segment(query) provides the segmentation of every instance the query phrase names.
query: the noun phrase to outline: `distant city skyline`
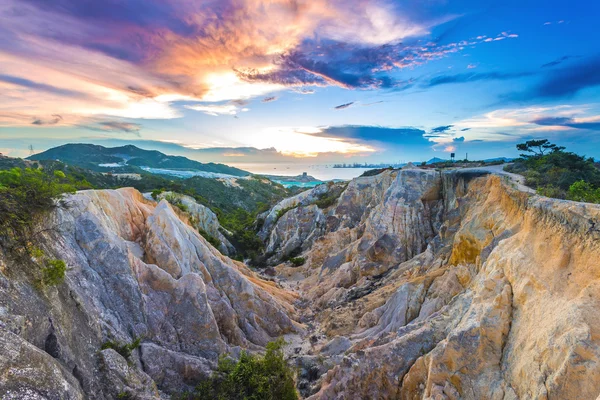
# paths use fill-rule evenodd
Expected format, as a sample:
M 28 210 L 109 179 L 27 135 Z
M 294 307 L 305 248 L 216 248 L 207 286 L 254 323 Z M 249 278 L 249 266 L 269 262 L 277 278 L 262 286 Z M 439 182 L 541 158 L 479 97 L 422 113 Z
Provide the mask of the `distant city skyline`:
M 451 152 L 474 159 L 518 156 L 515 144 L 531 138 L 546 138 L 575 152 L 600 159 L 600 44 L 596 38 L 600 5 L 597 1 L 435 0 L 351 0 L 347 1 L 231 0 L 188 2 L 176 0 L 108 0 L 100 3 L 77 0 L 0 0 L 0 154 L 27 157 L 31 144 L 36 152 L 67 143 L 94 143 L 109 146 L 128 144 L 209 162 L 319 164 L 424 161 L 433 157 L 448 159 Z

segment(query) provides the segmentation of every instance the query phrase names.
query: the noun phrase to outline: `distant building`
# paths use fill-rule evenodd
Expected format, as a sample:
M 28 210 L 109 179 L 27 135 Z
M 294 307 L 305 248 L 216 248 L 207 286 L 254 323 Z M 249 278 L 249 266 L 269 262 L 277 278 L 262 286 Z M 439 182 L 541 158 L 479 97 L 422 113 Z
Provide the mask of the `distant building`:
M 302 177 L 303 178 L 307 178 L 307 172 L 303 172 Z

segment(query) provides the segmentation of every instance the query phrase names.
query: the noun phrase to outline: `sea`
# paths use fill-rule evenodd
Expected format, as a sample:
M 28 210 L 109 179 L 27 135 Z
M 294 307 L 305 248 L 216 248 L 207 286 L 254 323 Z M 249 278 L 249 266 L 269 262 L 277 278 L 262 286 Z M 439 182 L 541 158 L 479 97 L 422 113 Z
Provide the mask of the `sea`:
M 265 163 L 228 163 L 228 165 L 242 169 L 256 174 L 269 175 L 292 176 L 300 175 L 305 172 L 309 175 L 321 181 L 340 180 L 350 180 L 361 175 L 364 172 L 373 168 L 335 168 L 331 165 L 321 164 L 283 164 L 279 163 L 275 164 Z
M 350 180 L 360 175 L 371 168 L 335 168 L 331 165 L 307 164 L 276 164 L 254 163 L 233 163 L 228 165 L 239 168 L 254 174 L 284 176 L 296 176 L 301 175 L 305 172 L 317 180 L 305 182 L 273 179 L 273 181 L 280 183 L 285 187 L 295 186 L 309 188 L 320 184 L 324 181 L 341 181 Z M 223 179 L 238 178 L 230 175 L 201 171 L 173 170 L 157 168 L 141 167 L 146 171 L 155 174 L 175 176 L 181 178 L 189 178 L 195 176 L 200 176 L 215 179 Z

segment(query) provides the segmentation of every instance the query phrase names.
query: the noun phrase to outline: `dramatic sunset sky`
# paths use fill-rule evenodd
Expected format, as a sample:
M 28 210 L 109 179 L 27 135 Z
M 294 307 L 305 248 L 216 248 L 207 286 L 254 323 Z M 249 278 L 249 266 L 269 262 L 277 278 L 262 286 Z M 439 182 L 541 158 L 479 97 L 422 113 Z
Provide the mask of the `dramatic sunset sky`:
M 0 153 L 24 156 L 30 143 L 38 151 L 69 142 L 90 142 L 109 145 L 129 143 L 206 160 L 226 162 L 387 162 L 445 157 L 452 151 L 474 158 L 517 155 L 513 145 L 527 138 L 544 137 L 583 154 L 600 158 L 600 1 L 591 0 L 167 0 L 0 0 Z

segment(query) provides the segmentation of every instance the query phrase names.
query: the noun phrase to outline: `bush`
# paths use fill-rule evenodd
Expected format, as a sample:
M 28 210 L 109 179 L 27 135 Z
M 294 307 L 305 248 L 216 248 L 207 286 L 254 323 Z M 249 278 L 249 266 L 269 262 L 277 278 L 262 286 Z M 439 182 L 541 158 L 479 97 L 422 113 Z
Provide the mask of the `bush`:
M 221 212 L 217 213 L 221 224 L 229 233 L 225 231 L 221 232 L 226 235 L 228 239 L 235 248 L 240 260 L 250 259 L 251 264 L 258 265 L 261 251 L 264 247 L 264 244 L 257 234 L 255 228 L 256 217 L 257 213 L 252 211 L 252 213 L 240 208 L 228 213 Z
M 275 221 L 276 224 L 278 220 L 289 211 L 290 211 L 293 209 L 297 208 L 297 206 L 291 206 L 284 208 L 277 211 Z
M 324 209 L 329 207 L 335 204 L 335 203 L 339 197 L 339 193 L 335 194 L 331 194 L 325 193 L 321 195 L 320 195 L 318 199 L 314 202 L 319 208 Z
M 57 285 L 63 282 L 67 268 L 65 261 L 58 259 L 52 259 L 45 262 L 46 266 L 42 270 L 42 283 L 46 285 L 51 286 Z
M 176 194 L 170 194 L 165 197 L 165 198 L 170 204 L 178 208 L 183 212 L 186 213 L 189 211 L 188 207 L 184 204 L 181 196 Z
M 141 342 L 141 338 L 136 338 L 129 344 L 125 343 L 125 344 L 119 342 L 113 341 L 106 341 L 101 347 L 102 350 L 109 349 L 109 348 L 114 350 L 122 356 L 127 359 L 131 356 L 133 350 L 139 347 Z
M 188 393 L 179 397 L 180 399 L 191 400 L 295 400 L 299 398 L 295 388 L 293 371 L 286 363 L 283 352 L 284 341 L 280 339 L 274 342 L 267 344 L 265 356 L 256 356 L 244 351 L 237 362 L 226 357 L 220 357 L 217 371 L 207 380 L 199 384 L 192 393 Z
M 212 235 L 202 229 L 198 229 L 198 231 L 213 247 L 218 248 L 221 246 L 221 242 L 219 239 Z
M 304 264 L 305 262 L 305 258 L 303 257 L 293 257 L 288 260 L 295 266 L 300 266 Z
M 547 197 L 563 199 L 565 198 L 565 192 L 559 188 L 555 186 L 551 185 L 547 185 L 545 186 L 541 186 L 536 189 L 536 193 L 539 195 Z
M 538 194 L 549 197 L 594 202 L 595 196 L 595 188 L 600 186 L 600 171 L 591 158 L 586 158 L 571 152 L 564 151 L 564 147 L 554 145 L 546 140 L 534 140 L 517 145 L 518 149 L 530 154 L 523 154 L 521 159 L 515 161 L 512 165 L 505 167 L 506 171 L 522 174 L 525 178 L 525 184 L 535 189 Z M 575 186 L 571 192 L 572 185 Z
M 574 201 L 594 203 L 600 203 L 600 188 L 595 188 L 587 182 L 581 180 L 574 183 L 570 186 L 567 194 L 567 198 Z
M 163 191 L 162 189 L 154 189 L 156 190 L 152 190 L 151 195 L 152 198 L 156 201 L 157 201 L 159 196 Z
M 14 168 L 10 170 L 0 171 L 0 244 L 8 245 L 13 249 L 25 249 L 28 253 L 35 236 L 40 232 L 35 232 L 36 226 L 41 217 L 55 208 L 59 205 L 57 201 L 63 193 L 72 193 L 76 188 L 69 183 L 64 183 L 64 173 L 58 173 L 46 174 L 42 170 L 26 168 Z

